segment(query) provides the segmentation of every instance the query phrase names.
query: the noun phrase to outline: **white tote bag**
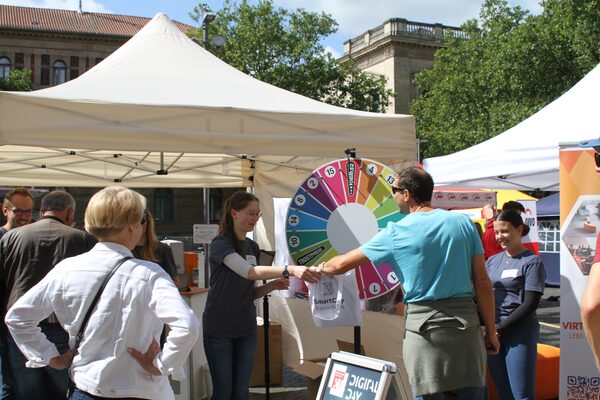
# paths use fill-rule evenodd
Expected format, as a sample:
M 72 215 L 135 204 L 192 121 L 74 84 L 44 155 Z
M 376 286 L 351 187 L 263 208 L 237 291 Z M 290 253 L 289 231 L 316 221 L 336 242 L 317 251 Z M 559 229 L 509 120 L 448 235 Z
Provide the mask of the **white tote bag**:
M 309 293 L 309 298 L 313 320 L 318 327 L 355 326 L 361 325 L 362 317 L 358 288 L 355 276 L 354 269 L 343 275 L 331 276 L 323 273 L 319 282 L 312 284 L 308 283 Z

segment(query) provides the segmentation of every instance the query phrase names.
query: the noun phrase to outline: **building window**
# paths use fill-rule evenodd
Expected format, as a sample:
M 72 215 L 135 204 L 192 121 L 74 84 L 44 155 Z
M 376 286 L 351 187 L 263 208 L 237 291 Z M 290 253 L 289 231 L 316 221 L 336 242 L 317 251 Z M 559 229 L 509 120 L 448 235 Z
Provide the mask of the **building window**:
M 58 60 L 53 63 L 53 85 L 58 85 L 64 83 L 66 80 L 66 65 L 63 61 L 59 60 Z
M 70 56 L 70 80 L 77 78 L 79 75 L 79 57 L 74 56 Z
M 15 53 L 15 69 L 23 69 L 24 67 L 24 53 Z
M 548 220 L 538 221 L 538 226 L 539 248 L 540 252 L 551 253 L 560 253 L 560 230 L 559 219 L 556 220 Z
M 0 79 L 7 78 L 8 78 L 9 75 L 11 70 L 11 61 L 9 58 L 5 57 L 0 57 Z
M 156 189 L 154 198 L 155 198 L 154 216 L 157 221 L 173 221 L 173 193 L 171 189 L 162 188 L 160 189 Z
M 41 58 L 40 80 L 40 84 L 44 86 L 48 86 L 50 83 L 50 59 L 49 55 L 42 55 Z

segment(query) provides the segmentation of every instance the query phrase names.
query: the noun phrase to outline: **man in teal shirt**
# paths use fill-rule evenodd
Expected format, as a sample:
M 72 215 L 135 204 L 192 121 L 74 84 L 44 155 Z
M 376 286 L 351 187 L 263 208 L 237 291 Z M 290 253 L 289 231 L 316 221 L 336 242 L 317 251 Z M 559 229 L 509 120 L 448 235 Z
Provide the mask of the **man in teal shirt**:
M 430 207 L 434 184 L 431 176 L 419 167 L 408 167 L 397 173 L 392 189 L 394 198 L 401 212 L 408 215 L 397 223 L 391 223 L 361 247 L 322 263 L 319 267 L 326 273 L 341 274 L 366 262 L 391 264 L 404 287 L 407 312 L 403 357 L 415 396 L 428 400 L 441 399 L 444 391 L 456 390 L 460 399 L 476 400 L 485 398 L 485 381 L 486 349 L 489 354 L 497 354 L 499 347 L 494 321 L 494 301 L 491 283 L 485 269 L 482 245 L 470 219 L 463 215 Z M 485 329 L 485 338 L 481 332 L 477 308 L 472 297 L 477 299 L 480 313 Z

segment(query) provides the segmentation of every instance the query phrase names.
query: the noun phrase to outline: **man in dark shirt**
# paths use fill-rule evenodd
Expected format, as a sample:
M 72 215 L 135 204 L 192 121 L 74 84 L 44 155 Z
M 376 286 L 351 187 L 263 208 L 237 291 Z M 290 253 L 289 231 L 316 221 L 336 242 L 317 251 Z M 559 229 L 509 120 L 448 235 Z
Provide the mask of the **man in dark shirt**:
M 34 201 L 33 196 L 26 187 L 18 187 L 9 191 L 4 198 L 1 208 L 6 221 L 5 225 L 0 227 L 0 238 L 10 230 L 22 226 L 29 224 L 32 220 Z M 9 333 L 3 329 L 3 323 L 0 323 L 0 399 L 5 400 L 14 400 L 14 393 L 11 374 L 7 359 L 6 342 L 6 337 Z M 0 298 L 3 298 L 2 290 L 3 286 L 0 280 Z
M 4 287 L 3 314 L 25 293 L 42 279 L 56 264 L 64 259 L 89 251 L 97 241 L 93 236 L 70 226 L 73 222 L 75 207 L 75 201 L 69 193 L 62 191 L 54 191 L 47 194 L 42 200 L 39 221 L 8 232 L 0 241 L 0 270 Z M 26 368 L 27 361 L 18 348 L 11 337 L 7 337 L 8 345 L 8 359 L 13 377 L 17 399 L 64 399 L 68 381 L 68 370 L 57 371 L 49 367 L 37 368 Z M 51 317 L 39 324 L 42 331 L 57 347 L 61 354 L 68 350 L 68 336 L 57 321 Z
M 7 232 L 12 229 L 18 227 L 23 226 L 30 223 L 32 219 L 32 215 L 34 200 L 32 195 L 26 187 L 18 187 L 8 192 L 5 197 L 2 206 L 2 212 L 6 219 L 6 224 L 0 227 L 0 238 Z

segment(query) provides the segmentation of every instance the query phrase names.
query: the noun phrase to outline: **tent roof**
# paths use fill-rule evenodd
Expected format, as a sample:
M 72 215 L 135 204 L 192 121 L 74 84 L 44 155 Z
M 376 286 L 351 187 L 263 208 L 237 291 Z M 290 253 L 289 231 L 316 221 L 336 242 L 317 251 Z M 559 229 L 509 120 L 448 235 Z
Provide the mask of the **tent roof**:
M 537 214 L 539 217 L 560 216 L 560 193 L 558 192 L 546 197 L 539 199 L 536 204 L 537 210 Z
M 493 138 L 465 150 L 445 156 L 425 159 L 423 163 L 425 168 L 433 177 L 436 186 L 522 189 L 526 190 L 537 189 L 555 191 L 559 190 L 559 143 L 572 143 L 582 140 L 600 137 L 597 105 L 600 101 L 600 66 L 597 66 L 579 82 L 560 97 L 532 116 L 501 134 Z
M 21 185 L 101 186 L 114 182 L 123 182 L 129 186 L 161 187 L 247 186 L 258 161 L 295 168 L 310 168 L 312 157 L 339 158 L 347 147 L 355 147 L 360 157 L 413 161 L 417 153 L 413 116 L 370 113 L 332 106 L 277 88 L 246 75 L 218 59 L 185 36 L 165 14 L 157 14 L 139 33 L 99 64 L 78 78 L 58 86 L 33 92 L 0 92 L 0 185 Z

